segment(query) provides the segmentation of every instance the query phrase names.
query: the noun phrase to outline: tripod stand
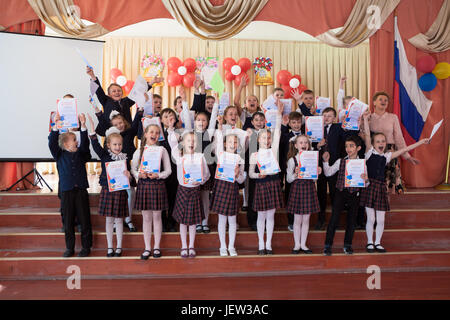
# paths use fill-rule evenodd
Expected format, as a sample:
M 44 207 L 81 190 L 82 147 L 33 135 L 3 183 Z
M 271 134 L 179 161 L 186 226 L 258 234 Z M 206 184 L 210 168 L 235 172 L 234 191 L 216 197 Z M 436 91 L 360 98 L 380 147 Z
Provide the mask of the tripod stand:
M 36 186 L 39 184 L 43 187 L 44 186 L 43 183 L 49 188 L 52 193 L 53 191 L 53 190 L 47 183 L 40 173 L 37 171 L 35 167 L 31 170 L 21 178 L 8 188 L 3 191 L 8 191 L 10 190 L 16 185 L 22 181 L 24 181 L 24 180 L 31 184 L 31 185 Z M 35 176 L 35 182 L 33 182 L 29 181 L 27 177 L 34 172 Z

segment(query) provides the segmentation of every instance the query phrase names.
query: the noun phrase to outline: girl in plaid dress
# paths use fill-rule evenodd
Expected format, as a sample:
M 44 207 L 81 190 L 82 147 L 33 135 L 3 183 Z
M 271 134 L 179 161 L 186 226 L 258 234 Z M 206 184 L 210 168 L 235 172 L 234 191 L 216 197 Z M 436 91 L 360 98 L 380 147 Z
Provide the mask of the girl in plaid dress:
M 196 254 L 194 247 L 196 231 L 196 225 L 200 223 L 204 218 L 204 212 L 200 194 L 200 186 L 210 178 L 210 174 L 205 157 L 202 153 L 195 152 L 197 143 L 195 134 L 191 131 L 185 131 L 182 136 L 181 147 L 181 151 L 179 148 L 177 135 L 173 128 L 169 128 L 169 143 L 171 148 L 172 158 L 177 164 L 177 177 L 179 184 L 177 192 L 173 214 L 173 218 L 180 224 L 180 234 L 182 246 L 181 251 L 181 257 L 185 258 L 189 257 L 194 258 Z M 187 246 L 187 232 L 189 226 L 189 250 Z M 195 169 L 200 170 L 200 178 L 196 174 Z
M 428 139 L 423 139 L 416 143 L 394 152 L 386 152 L 387 144 L 386 136 L 382 133 L 374 133 L 371 138 L 368 120 L 369 116 L 368 111 L 364 115 L 364 132 L 366 147 L 365 157 L 370 185 L 361 191 L 360 205 L 366 207 L 367 221 L 366 225 L 367 243 L 366 249 L 368 253 L 378 252 L 383 253 L 387 250 L 380 244 L 384 229 L 385 213 L 390 210 L 386 184 L 385 179 L 385 167 L 389 164 L 391 160 L 396 158 L 409 151 L 423 144 L 427 144 L 431 141 Z M 373 241 L 373 235 L 375 220 L 377 224 L 375 232 L 375 245 Z
M 294 236 L 294 248 L 291 253 L 298 254 L 302 252 L 309 254 L 313 252 L 305 246 L 309 229 L 309 224 L 310 214 L 320 212 L 320 210 L 316 188 L 314 180 L 306 179 L 301 179 L 298 177 L 299 173 L 299 158 L 302 151 L 311 150 L 311 143 L 308 137 L 304 135 L 299 135 L 291 138 L 289 148 L 287 174 L 286 178 L 288 183 L 292 183 L 287 208 L 288 213 L 293 214 L 294 218 L 293 230 Z M 318 175 L 321 175 L 321 168 L 318 166 Z
M 253 208 L 258 212 L 257 227 L 259 246 L 258 255 L 273 254 L 271 243 L 274 226 L 274 217 L 276 209 L 284 207 L 281 189 L 281 183 L 279 175 L 278 153 L 281 131 L 281 123 L 283 108 L 283 103 L 277 98 L 278 111 L 275 130 L 273 136 L 271 131 L 264 129 L 259 132 L 258 137 L 259 151 L 251 154 L 249 173 L 251 179 L 256 179 L 255 188 L 255 194 L 253 204 Z M 266 243 L 264 243 L 264 232 L 266 225 L 267 220 L 267 236 Z M 266 162 L 267 157 L 271 157 L 275 158 L 270 162 Z
M 239 184 L 243 183 L 245 179 L 244 170 L 244 162 L 238 153 L 238 136 L 234 134 L 227 135 L 224 142 L 222 131 L 223 118 L 220 116 L 218 119 L 219 124 L 215 139 L 216 145 L 216 154 L 218 158 L 218 165 L 215 178 L 216 180 L 214 185 L 210 209 L 218 214 L 218 229 L 220 244 L 220 256 L 228 256 L 229 251 L 230 256 L 238 256 L 234 246 L 237 228 L 236 223 L 237 214 L 239 213 Z M 220 174 L 224 169 L 224 167 L 227 163 L 235 165 L 233 181 L 228 180 L 232 177 L 225 177 Z M 228 251 L 226 245 L 226 227 L 227 219 L 229 224 L 229 240 Z M 225 145 L 225 153 L 224 150 L 224 143 Z
M 154 240 L 153 258 L 157 258 L 161 257 L 160 243 L 162 231 L 162 227 L 161 212 L 168 209 L 168 202 L 166 189 L 164 180 L 171 174 L 171 167 L 169 155 L 166 149 L 162 146 L 158 145 L 160 134 L 160 126 L 153 124 L 146 126 L 142 139 L 140 148 L 136 150 L 133 156 L 131 168 L 131 172 L 138 182 L 136 193 L 135 209 L 142 210 L 143 220 L 143 229 L 145 249 L 140 258 L 146 261 L 151 254 L 151 235 L 153 226 Z M 161 161 L 160 166 L 158 171 L 146 172 L 141 166 L 144 151 L 159 154 Z
M 102 187 L 99 202 L 99 215 L 106 216 L 106 232 L 108 248 L 107 257 L 120 257 L 122 253 L 123 223 L 123 218 L 128 215 L 128 195 L 126 190 L 122 190 L 109 192 L 106 169 L 106 163 L 116 161 L 127 160 L 126 154 L 122 152 L 123 139 L 118 129 L 114 127 L 107 130 L 105 134 L 106 138 L 105 144 L 107 148 L 105 149 L 99 144 L 95 131 L 94 122 L 88 114 L 91 132 L 90 139 L 94 150 L 101 160 L 102 172 L 98 181 Z M 113 234 L 114 224 L 116 224 L 116 230 L 117 246 L 115 251 L 113 248 Z M 127 169 L 124 173 L 130 179 L 130 173 Z M 129 168 L 128 161 L 127 168 Z

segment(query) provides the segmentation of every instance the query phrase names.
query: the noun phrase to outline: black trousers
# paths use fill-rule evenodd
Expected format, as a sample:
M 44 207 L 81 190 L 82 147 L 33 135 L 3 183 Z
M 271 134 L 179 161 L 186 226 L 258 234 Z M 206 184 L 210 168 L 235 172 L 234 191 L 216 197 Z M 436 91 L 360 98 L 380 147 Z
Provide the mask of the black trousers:
M 253 202 L 254 200 L 256 183 L 254 179 L 249 178 L 249 182 L 248 187 L 249 188 L 248 193 L 249 194 L 248 199 L 248 204 L 247 219 L 249 227 L 254 226 L 256 226 L 257 220 L 257 213 L 253 208 Z
M 332 209 L 332 213 L 330 221 L 328 225 L 327 230 L 325 244 L 327 246 L 332 246 L 335 234 L 336 229 L 339 223 L 340 214 L 344 208 L 344 205 L 347 204 L 348 206 L 347 220 L 345 234 L 344 242 L 344 246 L 351 246 L 353 238 L 355 228 L 356 218 L 359 206 L 359 192 L 350 193 L 346 188 L 342 191 L 336 190 L 334 201 Z
M 290 191 L 291 185 L 291 183 L 288 183 L 286 180 L 285 185 L 285 195 L 284 193 L 285 201 L 286 206 L 288 203 Z M 293 225 L 294 221 L 294 214 L 289 214 L 291 213 L 286 212 L 288 221 L 288 225 Z
M 331 202 L 330 202 L 333 206 L 336 189 L 337 177 L 338 173 L 330 177 L 326 177 L 323 172 L 319 176 L 317 183 L 317 189 L 320 211 L 318 217 L 318 222 L 322 224 L 326 222 L 327 195 L 327 185 L 329 190 Z
M 165 230 L 169 230 L 176 227 L 176 222 L 173 218 L 172 215 L 175 203 L 178 185 L 178 182 L 176 176 L 176 170 L 175 172 L 175 180 L 172 176 L 167 179 L 166 185 L 166 189 L 168 200 L 168 210 L 164 210 L 162 213 L 162 220 L 163 226 Z
M 65 239 L 67 249 L 72 250 L 75 248 L 75 219 L 76 217 L 81 225 L 81 244 L 84 249 L 90 249 L 92 246 L 92 230 L 90 212 L 88 193 L 86 189 L 80 189 L 76 188 L 69 191 L 61 192 L 61 209 L 64 221 Z

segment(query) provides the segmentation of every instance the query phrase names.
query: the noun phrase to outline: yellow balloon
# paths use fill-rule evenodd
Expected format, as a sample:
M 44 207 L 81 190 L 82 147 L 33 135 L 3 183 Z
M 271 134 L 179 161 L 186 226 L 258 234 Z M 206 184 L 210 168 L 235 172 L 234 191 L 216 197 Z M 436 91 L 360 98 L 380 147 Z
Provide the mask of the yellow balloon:
M 437 63 L 433 71 L 432 72 L 436 77 L 438 79 L 445 79 L 449 77 L 450 75 L 450 64 L 446 62 Z

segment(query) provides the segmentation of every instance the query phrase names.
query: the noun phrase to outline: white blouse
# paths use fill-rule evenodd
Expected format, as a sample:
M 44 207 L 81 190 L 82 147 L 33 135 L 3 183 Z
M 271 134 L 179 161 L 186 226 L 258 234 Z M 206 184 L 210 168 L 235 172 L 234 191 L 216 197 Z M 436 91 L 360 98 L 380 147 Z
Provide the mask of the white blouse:
M 239 154 L 235 153 L 231 153 L 224 151 L 224 149 L 223 136 L 222 131 L 218 130 L 216 132 L 216 139 L 215 137 L 216 145 L 216 151 L 218 162 L 219 165 L 223 160 L 224 159 L 232 159 L 234 163 L 235 162 L 239 164 L 239 174 L 236 180 L 239 184 L 243 183 L 246 177 L 244 170 L 245 161 L 243 160 Z

